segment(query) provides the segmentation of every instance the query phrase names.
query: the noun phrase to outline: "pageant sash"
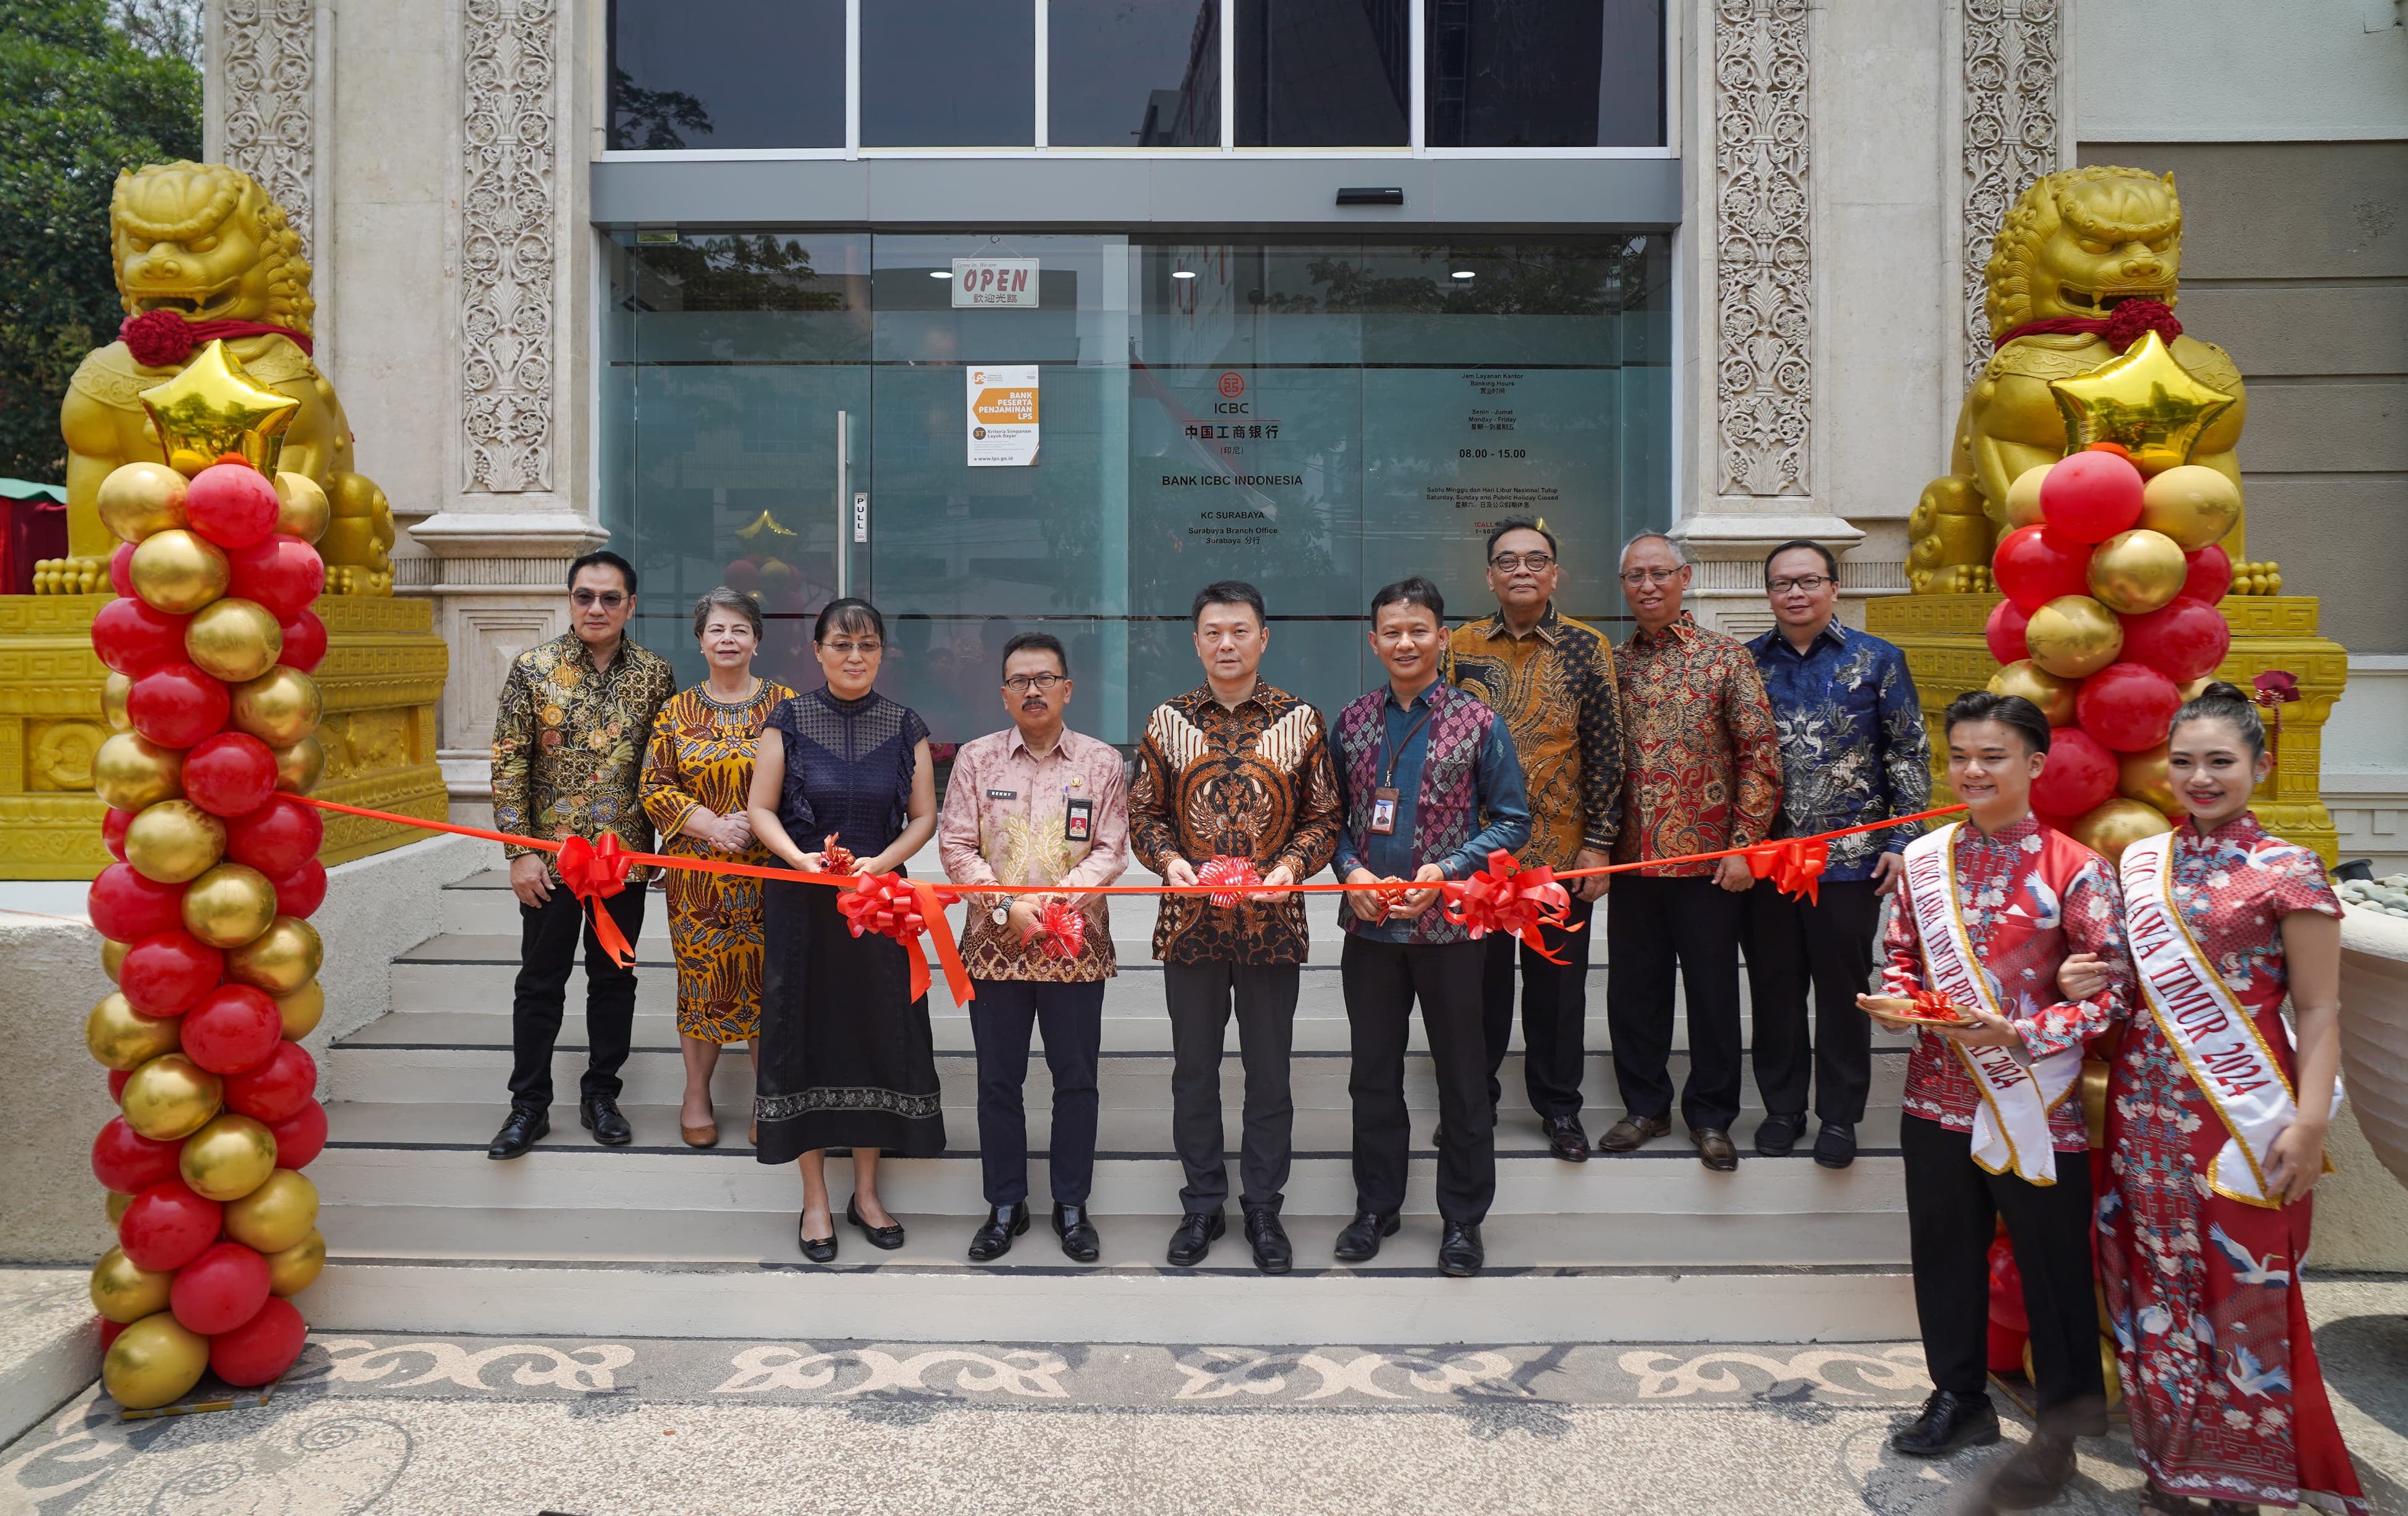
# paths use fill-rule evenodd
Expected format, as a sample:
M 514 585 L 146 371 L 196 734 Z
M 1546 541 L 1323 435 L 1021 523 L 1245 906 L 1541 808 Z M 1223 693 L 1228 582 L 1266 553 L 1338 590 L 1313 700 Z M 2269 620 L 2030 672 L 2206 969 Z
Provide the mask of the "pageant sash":
M 2030 1184 L 2055 1184 L 2056 1162 L 2049 1113 L 2066 1095 L 2080 1074 L 2081 1053 L 2078 1046 L 2026 1065 L 2007 1047 L 1972 1048 L 1950 1038 L 1953 1049 L 1965 1065 L 1982 1099 L 1971 1137 L 1973 1160 L 1990 1174 L 2013 1171 Z M 1930 989 L 1958 1005 L 1975 1007 L 2004 1019 L 2004 1011 L 1974 955 L 1957 899 L 1953 853 L 1962 823 L 1952 823 L 1911 842 L 1904 855 L 1910 902 L 1914 914 Z

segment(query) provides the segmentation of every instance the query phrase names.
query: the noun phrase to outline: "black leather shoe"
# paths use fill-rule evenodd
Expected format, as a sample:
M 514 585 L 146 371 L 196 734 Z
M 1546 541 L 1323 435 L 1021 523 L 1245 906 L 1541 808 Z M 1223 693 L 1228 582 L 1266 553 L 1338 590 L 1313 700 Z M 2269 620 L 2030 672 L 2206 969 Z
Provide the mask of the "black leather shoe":
M 1965 1448 L 1997 1443 L 2000 1435 L 1997 1413 L 1985 1392 L 1966 1397 L 1948 1391 L 1935 1391 L 1927 1400 L 1915 1420 L 1894 1433 L 1888 1442 L 1893 1451 L 1905 1455 L 1925 1458 L 1944 1457 Z
M 1544 1128 L 1554 1156 L 1564 1161 L 1574 1163 L 1586 1162 L 1590 1152 L 1588 1138 L 1577 1116 L 1545 1118 Z
M 1358 1264 L 1369 1261 L 1378 1254 L 1383 1237 L 1396 1235 L 1400 1228 L 1400 1215 L 1394 1213 L 1358 1212 L 1338 1236 L 1335 1247 L 1335 1258 L 1341 1264 Z
M 1277 1212 L 1268 1208 L 1251 1208 L 1245 1210 L 1245 1231 L 1257 1269 L 1268 1274 L 1285 1274 L 1293 1268 L 1293 1246 L 1283 1229 Z
M 1826 1121 L 1822 1124 L 1813 1147 L 1813 1159 L 1819 1166 L 1834 1169 L 1842 1169 L 1852 1166 L 1856 1154 L 1856 1137 L 1853 1123 Z
M 1475 1276 L 1484 1265 L 1484 1251 L 1478 1223 L 1447 1223 L 1445 1226 L 1438 1256 L 1438 1266 L 1443 1275 L 1453 1278 L 1469 1278 Z
M 992 1208 L 989 1217 L 974 1234 L 968 1249 L 968 1258 L 974 1263 L 989 1263 L 1006 1254 L 1010 1249 L 1014 1237 L 1026 1232 L 1029 1226 L 1029 1212 L 1024 1202 Z
M 1053 1209 L 1053 1228 L 1060 1240 L 1064 1254 L 1078 1263 L 1096 1263 L 1101 1254 L 1099 1236 L 1084 1205 L 1071 1205 L 1056 1202 Z
M 1630 1117 L 1618 1122 L 1605 1134 L 1597 1146 L 1603 1151 L 1613 1152 L 1627 1152 L 1635 1151 L 1646 1142 L 1670 1132 L 1671 1124 L 1668 1118 L 1645 1117 Z
M 2042 1429 L 2001 1463 L 1990 1481 L 1988 1492 L 1991 1505 L 1997 1509 L 2016 1510 L 2035 1509 L 2054 1503 L 2074 1475 L 2076 1462 L 2074 1439 L 2068 1435 Z
M 905 1228 L 899 1222 L 882 1226 L 873 1226 L 865 1220 L 858 1209 L 856 1196 L 849 1197 L 846 1217 L 847 1222 L 860 1229 L 871 1245 L 882 1251 L 894 1251 L 904 1247 L 906 1239 Z M 1024 1208 L 1021 1220 L 1021 1229 L 1025 1230 L 1026 1224 Z
M 634 1135 L 630 1124 L 619 1109 L 614 1099 L 607 1097 L 593 1097 L 580 1100 L 580 1123 L 595 1134 L 595 1140 L 602 1145 L 624 1146 L 630 1144 Z
M 550 1131 L 548 1113 L 542 1109 L 514 1106 L 489 1146 L 487 1157 L 494 1160 L 514 1159 L 523 1155 Z
M 832 1230 L 828 1237 L 815 1239 L 804 1236 L 801 1229 L 803 1220 L 798 1216 L 797 1239 L 798 1247 L 807 1259 L 819 1265 L 834 1262 L 838 1255 L 838 1240 Z
M 1770 1157 L 1785 1157 L 1791 1155 L 1804 1129 L 1805 1118 L 1802 1113 L 1770 1113 L 1760 1123 L 1755 1137 L 1755 1147 L 1759 1155 Z
M 1211 1242 L 1226 1234 L 1226 1216 L 1217 1211 L 1205 1213 L 1187 1213 L 1172 1236 L 1167 1255 L 1168 1263 L 1175 1266 L 1191 1267 L 1199 1264 L 1208 1256 Z
M 1739 1162 L 1738 1152 L 1726 1129 L 1707 1127 L 1692 1129 L 1692 1137 L 1701 1162 L 1708 1169 L 1718 1172 L 1735 1171 Z

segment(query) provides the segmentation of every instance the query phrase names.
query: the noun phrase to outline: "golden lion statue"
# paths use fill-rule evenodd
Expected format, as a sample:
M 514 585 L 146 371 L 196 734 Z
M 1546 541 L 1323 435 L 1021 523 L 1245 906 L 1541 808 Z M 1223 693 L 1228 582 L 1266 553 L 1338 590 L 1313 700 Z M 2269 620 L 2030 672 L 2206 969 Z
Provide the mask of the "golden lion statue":
M 115 539 L 99 519 L 94 499 L 101 481 L 120 465 L 165 457 L 137 394 L 171 379 L 210 337 L 220 337 L 253 380 L 302 401 L 285 435 L 280 469 L 307 475 L 325 489 L 334 516 L 319 544 L 330 594 L 391 594 L 394 531 L 388 499 L 370 479 L 352 471 L 352 436 L 336 391 L 311 362 L 309 269 L 284 212 L 251 177 L 223 165 L 179 162 L 120 173 L 112 197 L 110 223 L 115 279 L 128 319 L 118 340 L 90 352 L 75 373 L 61 409 L 61 429 L 68 449 L 68 558 L 36 565 L 36 593 L 103 593 Z
M 1928 484 L 1909 522 L 1909 580 L 1917 593 L 1980 590 L 1998 536 L 2004 528 L 2007 488 L 2020 473 L 2063 456 L 2067 431 L 2048 383 L 2097 369 L 2149 327 L 2173 332 L 2183 217 L 2172 175 L 2094 165 L 2042 176 L 2025 192 L 2003 222 L 1985 269 L 1987 316 L 1998 350 L 1965 398 L 1955 433 L 1950 473 Z M 2172 356 L 2199 380 L 2236 398 L 2203 432 L 2191 461 L 2221 471 L 2241 484 L 2236 449 L 2247 405 L 2239 370 L 2222 349 L 2183 334 L 2168 337 Z M 2243 556 L 2238 524 L 2225 543 L 2236 562 Z

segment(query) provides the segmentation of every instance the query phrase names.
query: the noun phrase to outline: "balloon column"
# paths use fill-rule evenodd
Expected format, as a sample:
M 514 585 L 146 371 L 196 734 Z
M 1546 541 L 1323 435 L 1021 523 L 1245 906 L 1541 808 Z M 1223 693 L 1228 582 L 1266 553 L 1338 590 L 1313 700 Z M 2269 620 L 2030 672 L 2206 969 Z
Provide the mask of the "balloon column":
M 326 651 L 326 631 L 310 608 L 325 579 L 314 543 L 330 520 L 326 495 L 305 476 L 271 473 L 294 401 L 252 383 L 216 342 L 172 382 L 141 395 L 166 452 L 179 464 L 131 463 L 113 470 L 98 491 L 102 518 L 122 540 L 109 568 L 119 596 L 95 617 L 93 645 L 110 674 L 105 708 L 114 732 L 95 759 L 95 787 L 108 806 L 103 835 L 116 861 L 91 886 L 88 909 L 117 990 L 90 1010 L 85 1037 L 122 1110 L 96 1137 L 91 1158 L 120 1241 L 93 1268 L 90 1295 L 102 1319 L 105 1387 L 127 1409 L 155 1409 L 186 1394 L 208 1369 L 236 1386 L 270 1383 L 298 1357 L 307 1328 L 290 1298 L 311 1283 L 325 1262 L 315 1186 L 300 1172 L 322 1150 L 328 1131 L 312 1057 L 299 1043 L 322 1017 L 321 940 L 307 920 L 325 894 L 319 812 L 298 802 L 321 773 L 319 691 L 309 675 Z

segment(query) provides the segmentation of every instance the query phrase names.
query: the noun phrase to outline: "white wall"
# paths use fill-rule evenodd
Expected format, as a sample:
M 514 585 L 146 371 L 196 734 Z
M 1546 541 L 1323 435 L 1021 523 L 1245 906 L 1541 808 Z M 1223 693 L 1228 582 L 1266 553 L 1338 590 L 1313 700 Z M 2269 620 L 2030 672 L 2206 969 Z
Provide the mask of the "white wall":
M 2077 136 L 2085 141 L 2285 141 L 2408 138 L 2408 35 L 2400 0 L 2081 0 L 2068 7 L 2073 35 L 2071 87 Z

